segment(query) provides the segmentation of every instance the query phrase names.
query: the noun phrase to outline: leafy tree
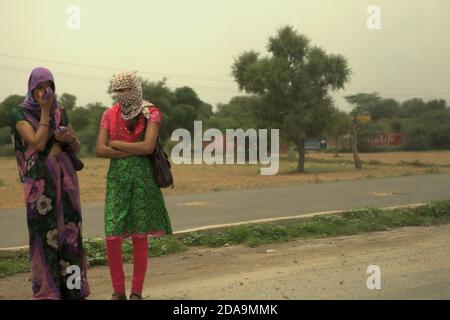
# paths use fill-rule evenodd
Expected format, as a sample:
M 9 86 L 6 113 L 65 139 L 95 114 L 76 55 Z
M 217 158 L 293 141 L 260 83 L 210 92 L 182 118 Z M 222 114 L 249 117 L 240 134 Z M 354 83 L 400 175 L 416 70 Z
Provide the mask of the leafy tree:
M 198 112 L 198 117 L 197 115 L 198 120 L 204 121 L 204 122 L 208 120 L 213 114 L 213 106 L 207 103 L 203 103 L 197 108 Z
M 12 108 L 19 105 L 23 102 L 25 97 L 20 95 L 11 95 L 6 98 L 3 101 L 0 105 L 0 128 L 5 127 L 9 125 L 9 114 Z
M 425 103 L 422 99 L 414 98 L 403 102 L 401 105 L 400 117 L 403 118 L 411 118 L 419 115 L 425 112 L 426 110 L 426 105 Z
M 11 142 L 11 136 L 10 129 L 7 127 L 3 127 L 1 128 L 0 129 L 0 145 L 4 145 L 12 143 Z
M 350 69 L 345 58 L 341 55 L 329 54 L 319 47 L 310 45 L 310 40 L 305 36 L 298 33 L 290 25 L 279 29 L 276 37 L 270 37 L 267 47 L 270 56 L 260 57 L 259 53 L 252 51 L 243 52 L 235 61 L 232 67 L 232 73 L 239 86 L 239 89 L 260 96 L 264 102 L 264 109 L 260 116 L 260 120 L 269 128 L 281 128 L 280 134 L 296 145 L 299 155 L 297 171 L 304 172 L 305 152 L 304 144 L 306 138 L 321 136 L 329 124 L 332 110 L 332 100 L 328 92 L 344 88 L 345 83 L 349 80 Z
M 370 122 L 362 124 L 361 124 L 358 129 L 358 133 L 357 146 L 358 150 L 362 152 L 366 152 L 370 151 L 371 146 L 369 144 L 369 139 L 379 134 L 381 134 L 385 132 L 385 127 L 383 126 L 378 122 Z
M 82 107 L 78 107 L 68 112 L 68 115 L 71 123 L 73 127 L 76 131 L 81 131 L 85 129 L 85 128 L 89 126 L 89 120 L 90 122 L 89 114 L 88 110 Z
M 341 137 L 349 132 L 351 127 L 351 119 L 348 114 L 336 108 L 334 108 L 331 114 L 330 119 L 330 124 L 327 129 L 327 135 L 333 138 L 335 142 L 335 156 L 338 157 L 338 151 L 339 141 Z
M 192 133 L 194 128 L 194 121 L 198 119 L 198 110 L 193 106 L 186 104 L 178 104 L 173 106 L 171 110 L 164 126 L 169 137 L 170 133 L 179 128 L 183 128 L 187 130 Z
M 434 112 L 428 112 L 410 120 L 406 125 L 405 131 L 406 137 L 406 149 L 417 150 L 436 149 L 450 148 L 450 109 L 447 108 L 442 110 L 438 110 Z
M 400 111 L 400 104 L 394 99 L 388 98 L 390 99 L 383 99 L 379 100 L 376 104 L 368 108 L 367 111 L 370 111 L 372 120 L 377 121 L 380 119 L 391 119 L 395 118 L 399 115 Z
M 58 101 L 58 105 L 63 107 L 68 111 L 75 109 L 76 105 L 76 96 L 67 93 L 63 93 L 57 100 Z
M 165 116 L 170 113 L 172 106 L 176 104 L 176 98 L 169 88 L 167 87 L 166 83 L 167 79 L 165 77 L 162 81 L 153 82 L 146 80 L 142 80 L 143 98 L 153 103 L 159 107 Z
M 257 96 L 238 96 L 231 99 L 229 103 L 225 104 L 218 104 L 218 110 L 210 119 L 207 123 L 207 126 L 217 128 L 222 131 L 224 131 L 229 128 L 241 128 L 244 130 L 251 128 L 260 128 L 260 124 L 258 121 L 258 115 L 260 110 L 264 110 L 262 104 L 263 102 L 261 98 Z
M 192 88 L 185 86 L 186 87 L 176 88 L 174 92 L 175 97 L 178 104 L 184 104 L 193 106 L 197 108 L 199 108 L 203 103 L 198 97 L 196 93 Z
M 347 96 L 345 98 L 347 102 L 354 106 L 351 112 L 352 122 L 350 133 L 350 140 L 354 160 L 355 168 L 358 169 L 362 169 L 362 164 L 358 152 L 358 131 L 360 130 L 361 124 L 358 123 L 357 119 L 357 115 L 364 111 L 366 111 L 376 107 L 381 99 L 376 92 L 371 94 L 365 93 L 359 93 L 359 94 Z
M 69 116 L 75 116 L 70 119 L 77 133 L 82 145 L 82 149 L 85 153 L 92 154 L 95 152 L 96 143 L 101 117 L 103 113 L 107 108 L 99 102 L 95 102 L 93 103 L 89 103 L 83 108 L 77 108 L 71 112 Z M 83 119 L 88 119 L 83 123 L 77 121 L 83 121 Z
M 390 128 L 396 133 L 400 133 L 402 131 L 403 127 L 401 122 L 397 119 L 393 121 L 390 124 Z
M 176 88 L 174 92 L 177 104 L 193 106 L 197 110 L 196 113 L 197 113 L 196 120 L 200 120 L 204 121 L 210 118 L 212 114 L 212 105 L 205 103 L 199 98 L 197 94 L 192 88 L 185 86 L 186 87 Z
M 446 100 L 442 99 L 436 100 L 438 99 L 436 99 L 429 101 L 426 103 L 426 107 L 428 110 L 429 111 L 435 111 L 444 110 L 446 107 L 447 109 Z

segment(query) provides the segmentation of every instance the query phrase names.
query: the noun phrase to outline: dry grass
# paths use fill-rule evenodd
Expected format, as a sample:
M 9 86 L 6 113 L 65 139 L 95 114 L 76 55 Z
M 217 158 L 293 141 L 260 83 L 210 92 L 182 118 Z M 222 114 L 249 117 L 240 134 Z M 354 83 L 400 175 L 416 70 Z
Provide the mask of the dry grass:
M 396 176 L 442 172 L 450 172 L 450 151 L 433 152 L 406 152 L 361 154 L 362 160 L 368 162 L 372 160 L 382 162 L 381 164 L 377 163 L 366 164 L 362 170 L 355 170 L 351 162 L 352 158 L 351 154 L 341 154 L 336 159 L 333 154 L 321 153 L 308 153 L 307 157 L 313 159 L 306 164 L 306 173 L 295 173 L 296 159 L 281 159 L 279 174 L 272 176 L 261 176 L 258 165 L 173 165 L 173 171 L 175 182 L 175 188 L 170 190 L 163 189 L 164 196 L 171 195 L 257 188 L 293 184 L 316 183 L 330 181 L 351 180 L 391 176 Z M 86 165 L 84 170 L 79 173 L 79 179 L 81 191 L 82 202 L 100 201 L 104 200 L 105 183 L 108 166 L 108 160 L 95 158 L 83 158 Z M 9 158 L 0 158 L 0 209 L 23 207 L 23 194 L 22 187 L 18 179 L 18 173 L 15 159 Z M 410 165 L 406 164 L 398 165 L 401 161 L 411 163 L 418 162 L 427 164 L 427 166 Z M 321 160 L 326 160 L 322 164 Z

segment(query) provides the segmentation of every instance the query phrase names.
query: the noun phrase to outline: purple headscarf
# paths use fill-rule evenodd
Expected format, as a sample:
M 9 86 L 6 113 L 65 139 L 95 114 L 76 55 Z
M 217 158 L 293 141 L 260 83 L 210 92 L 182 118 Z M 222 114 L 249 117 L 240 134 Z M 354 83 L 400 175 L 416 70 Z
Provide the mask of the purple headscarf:
M 51 81 L 52 85 L 53 93 L 55 93 L 55 84 L 53 76 L 51 72 L 47 69 L 42 67 L 37 68 L 33 69 L 30 75 L 28 83 L 28 91 L 24 101 L 22 102 L 21 106 L 30 114 L 39 121 L 40 117 L 41 109 L 38 102 L 34 100 L 32 92 L 39 84 L 47 81 Z M 54 96 L 52 105 L 50 111 L 50 125 L 54 128 L 54 121 L 52 121 L 54 117 L 54 113 L 57 107 L 56 97 Z

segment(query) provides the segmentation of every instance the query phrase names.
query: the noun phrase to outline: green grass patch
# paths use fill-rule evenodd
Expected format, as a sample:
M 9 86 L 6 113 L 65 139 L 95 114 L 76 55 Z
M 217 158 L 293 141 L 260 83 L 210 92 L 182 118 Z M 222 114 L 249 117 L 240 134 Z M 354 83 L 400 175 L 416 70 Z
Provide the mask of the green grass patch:
M 149 239 L 149 257 L 161 256 L 185 251 L 187 248 L 185 244 L 171 236 L 161 238 L 155 238 Z M 84 248 L 87 254 L 87 262 L 90 267 L 94 266 L 107 265 L 106 246 L 104 239 L 85 239 L 83 243 Z M 0 258 L 0 278 L 22 272 L 28 272 L 30 268 L 28 256 L 24 255 L 16 258 Z M 122 249 L 124 262 L 131 263 L 133 258 L 132 243 L 130 238 L 123 241 Z
M 323 159 L 317 158 L 305 157 L 305 163 L 317 163 L 330 164 L 347 165 L 351 165 L 355 163 L 351 160 L 341 159 L 338 158 L 334 159 Z
M 181 252 L 187 250 L 186 246 L 181 242 L 170 235 L 169 237 L 159 238 L 149 238 L 149 257 L 161 256 Z M 84 241 L 84 247 L 87 253 L 87 258 L 89 266 L 107 265 L 106 248 L 106 244 L 104 239 L 88 239 Z M 126 239 L 123 241 L 122 248 L 123 258 L 124 262 L 132 262 L 133 254 L 133 248 L 131 239 Z
M 365 163 L 369 165 L 379 166 L 380 165 L 385 165 L 387 164 L 380 162 L 382 161 L 374 160 L 369 160 L 371 161 L 363 162 L 364 163 Z
M 327 173 L 340 172 L 346 169 L 352 168 L 347 165 L 343 166 L 344 165 L 334 164 L 317 164 L 319 165 L 311 164 L 305 164 L 305 171 L 308 173 Z
M 0 258 L 0 278 L 2 278 L 16 273 L 25 272 L 29 271 L 29 260 L 27 256 L 18 256 L 20 257 L 8 258 Z
M 218 247 L 242 244 L 252 246 L 303 239 L 318 238 L 333 236 L 346 236 L 369 232 L 388 230 L 394 228 L 410 226 L 426 226 L 439 224 L 450 223 L 450 200 L 432 202 L 416 208 L 401 208 L 388 210 L 371 207 L 348 211 L 339 214 L 318 216 L 313 218 L 294 221 L 258 224 L 246 224 L 228 228 L 222 231 L 210 232 L 193 232 L 175 237 L 171 236 L 161 238 L 149 239 L 149 256 L 154 257 L 186 251 L 190 247 L 200 246 L 205 247 Z M 104 239 L 85 239 L 84 244 L 87 255 L 89 266 L 107 265 L 106 248 Z M 0 278 L 16 273 L 29 271 L 29 265 L 28 256 L 22 256 L 15 258 L 0 258 Z M 123 258 L 125 262 L 132 262 L 132 241 L 128 239 L 123 241 Z
M 411 166 L 423 168 L 428 167 L 435 167 L 436 165 L 432 163 L 425 163 L 418 160 L 417 160 L 410 162 L 404 161 L 400 161 L 398 164 L 398 165 L 403 166 Z
M 422 226 L 446 223 L 450 223 L 450 201 L 432 202 L 422 207 L 412 209 L 406 208 L 391 210 L 384 210 L 377 208 L 367 208 L 351 211 L 338 215 L 319 216 L 307 221 L 285 224 L 278 223 L 264 224 L 250 224 L 233 227 L 221 232 L 211 233 L 192 233 L 185 236 L 181 239 L 186 246 L 197 246 L 216 247 L 228 245 L 245 244 L 251 246 L 262 244 L 280 242 L 306 238 L 316 238 L 332 236 L 351 235 L 367 232 L 380 231 L 398 227 L 411 226 Z
M 348 164 L 328 163 L 323 163 L 319 162 L 313 163 L 309 162 L 305 162 L 305 173 L 331 173 L 347 171 L 352 170 L 353 166 Z M 296 166 L 289 166 L 281 171 L 281 173 L 286 174 L 299 174 Z
M 13 144 L 8 144 L 4 145 L 0 145 L 0 157 L 10 157 L 15 156 L 15 151 L 12 145 Z
M 429 167 L 431 168 L 427 168 L 425 172 L 425 173 L 430 174 L 435 174 L 440 173 L 440 171 L 439 167 Z

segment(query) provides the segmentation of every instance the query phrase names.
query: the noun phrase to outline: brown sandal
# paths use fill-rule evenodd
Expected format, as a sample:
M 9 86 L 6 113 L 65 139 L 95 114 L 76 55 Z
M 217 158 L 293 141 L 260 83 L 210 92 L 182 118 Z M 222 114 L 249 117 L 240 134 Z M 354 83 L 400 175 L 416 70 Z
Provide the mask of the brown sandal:
M 114 294 L 113 292 L 113 296 L 112 294 L 111 300 L 127 300 L 127 298 L 125 294 L 123 293 L 119 293 L 115 292 Z
M 142 296 L 139 294 L 135 293 L 131 293 L 130 296 L 130 298 L 128 299 L 133 300 L 143 300 Z

